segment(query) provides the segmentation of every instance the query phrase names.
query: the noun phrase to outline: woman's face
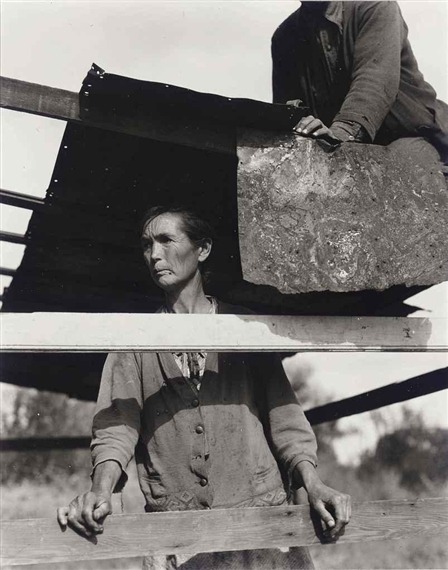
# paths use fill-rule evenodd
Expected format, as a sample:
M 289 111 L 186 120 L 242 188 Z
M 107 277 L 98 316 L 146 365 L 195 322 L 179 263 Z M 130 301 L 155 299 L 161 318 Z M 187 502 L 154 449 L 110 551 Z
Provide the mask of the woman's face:
M 172 213 L 164 213 L 151 220 L 144 228 L 141 239 L 144 257 L 150 271 L 152 278 L 157 285 L 165 291 L 181 290 L 196 276 L 200 276 L 199 263 L 208 257 L 210 250 L 210 245 L 196 246 L 185 233 L 182 226 L 182 218 L 180 214 Z

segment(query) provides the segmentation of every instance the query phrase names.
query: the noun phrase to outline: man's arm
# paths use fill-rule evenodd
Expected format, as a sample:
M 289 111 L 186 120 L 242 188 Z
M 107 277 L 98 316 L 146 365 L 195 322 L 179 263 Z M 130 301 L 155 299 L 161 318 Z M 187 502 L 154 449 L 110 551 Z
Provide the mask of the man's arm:
M 356 2 L 357 20 L 357 28 L 354 40 L 354 48 L 351 77 L 351 85 L 339 112 L 334 119 L 332 127 L 335 123 L 344 122 L 349 123 L 354 122 L 363 127 L 373 142 L 378 131 L 396 99 L 399 89 L 401 69 L 401 52 L 406 31 L 398 5 L 395 1 Z
M 298 133 L 315 138 L 326 136 L 333 137 L 343 142 L 372 142 L 395 101 L 399 90 L 401 71 L 401 51 L 407 31 L 396 1 L 362 2 L 353 2 L 356 13 L 356 26 L 353 53 L 350 88 L 339 111 L 330 126 L 324 125 L 321 120 L 311 115 L 302 119 L 294 128 Z

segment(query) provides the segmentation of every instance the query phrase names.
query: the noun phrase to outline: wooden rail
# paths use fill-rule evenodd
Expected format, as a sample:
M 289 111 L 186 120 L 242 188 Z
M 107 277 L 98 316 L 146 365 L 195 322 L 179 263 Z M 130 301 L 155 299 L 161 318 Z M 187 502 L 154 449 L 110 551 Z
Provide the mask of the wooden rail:
M 84 436 L 80 437 L 40 437 L 18 438 L 9 438 L 0 440 L 0 452 L 16 451 L 31 452 L 36 451 L 38 452 L 59 450 L 66 451 L 78 449 L 88 449 L 91 441 L 91 437 Z
M 105 119 L 93 117 L 81 118 L 78 93 L 0 76 L 1 83 L 0 98 L 0 106 L 6 109 L 18 111 L 103 129 L 152 139 L 158 141 L 178 144 L 194 148 L 236 155 L 236 145 L 235 132 L 220 125 L 214 125 L 210 123 L 198 120 L 193 121 L 182 117 L 171 117 L 167 114 L 163 115 L 156 108 L 152 113 L 148 102 L 148 116 L 146 121 L 138 118 L 110 115 Z
M 25 235 L 4 231 L 0 231 L 0 241 L 3 241 L 22 245 L 26 245 L 28 241 Z
M 375 317 L 309 317 L 241 315 L 115 314 L 53 313 L 3 313 L 1 317 L 2 325 L 2 350 L 6 352 L 96 352 L 206 350 L 229 352 L 268 351 L 272 352 L 291 351 L 448 351 L 448 328 L 446 319 Z
M 16 271 L 15 269 L 3 267 L 0 267 L 0 275 L 10 276 L 12 277 L 15 275 Z
M 405 401 L 439 391 L 448 389 L 448 368 L 443 368 L 426 373 L 407 380 L 391 384 L 357 395 L 311 409 L 305 412 L 310 423 L 314 425 L 336 420 L 353 415 L 377 409 L 386 406 Z
M 43 210 L 45 207 L 45 201 L 41 198 L 34 196 L 16 192 L 2 189 L 0 189 L 0 203 L 11 206 L 24 209 L 31 210 Z
M 439 391 L 448 389 L 448 367 L 429 372 L 402 382 L 398 382 L 345 399 L 307 410 L 305 413 L 312 426 L 352 415 L 365 412 Z M 52 437 L 46 438 L 32 437 L 30 438 L 11 438 L 0 440 L 0 452 L 15 451 L 36 451 L 84 449 L 89 448 L 91 437 Z
M 104 534 L 86 540 L 69 529 L 62 533 L 55 519 L 41 519 L 1 522 L 2 546 L 2 565 L 13 565 L 103 559 L 163 554 L 185 554 L 279 547 L 308 546 L 324 542 L 317 525 L 310 516 L 309 506 L 282 506 L 276 507 L 173 512 L 111 516 L 106 522 Z M 431 535 L 448 530 L 448 498 L 435 498 L 409 501 L 395 500 L 354 503 L 352 519 L 338 543 L 351 543 L 403 538 L 412 535 Z

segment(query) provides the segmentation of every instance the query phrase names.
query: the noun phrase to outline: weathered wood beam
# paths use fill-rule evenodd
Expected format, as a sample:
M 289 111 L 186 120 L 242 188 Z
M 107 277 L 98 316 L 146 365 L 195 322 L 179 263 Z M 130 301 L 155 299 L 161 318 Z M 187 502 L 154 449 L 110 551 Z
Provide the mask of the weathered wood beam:
M 71 530 L 62 532 L 54 518 L 1 522 L 2 548 L 2 565 L 12 565 L 106 559 L 166 554 L 193 554 L 197 553 L 329 544 L 323 540 L 317 523 L 312 520 L 308 506 L 282 506 L 274 507 L 173 512 L 112 516 L 106 521 L 104 533 L 91 539 L 83 538 Z M 339 537 L 338 544 L 399 539 L 415 535 L 433 535 L 448 530 L 448 498 L 432 498 L 417 500 L 395 500 L 354 503 L 352 518 L 343 536 Z
M 23 81 L 2 76 L 1 82 L 0 107 L 7 109 L 63 120 L 85 125 L 151 139 L 162 142 L 172 143 L 205 150 L 219 152 L 234 155 L 236 151 L 234 130 L 200 120 L 193 121 L 180 117 L 172 118 L 168 114 L 162 115 L 157 109 L 151 110 L 151 101 L 148 102 L 148 115 L 144 121 L 139 117 L 108 116 L 107 120 L 93 117 L 85 118 L 80 117 L 79 97 L 78 93 Z
M 90 437 L 49 437 L 47 438 L 32 437 L 28 438 L 5 439 L 0 440 L 0 452 L 17 451 L 22 451 L 27 452 L 32 451 L 65 450 L 84 449 L 89 448 L 91 439 Z
M 42 209 L 45 205 L 44 200 L 35 196 L 25 194 L 6 190 L 0 188 L 0 203 L 11 206 L 25 209 L 32 210 Z
M 267 351 L 272 352 L 297 351 L 448 351 L 448 331 L 446 319 L 373 317 L 312 317 L 233 315 L 128 314 L 46 313 L 19 314 L 5 312 L 2 316 L 2 351 L 9 352 L 95 352 L 206 350 L 229 352 Z
M 312 425 L 316 425 L 372 410 L 389 405 L 405 401 L 442 390 L 448 389 L 448 367 L 429 372 L 408 380 L 389 385 L 345 399 L 307 410 L 305 414 Z M 67 450 L 88 448 L 90 444 L 90 437 L 61 437 L 39 438 L 32 437 L 28 438 L 6 439 L 0 440 L 0 452 L 15 451 L 40 451 L 60 449 Z
M 443 368 L 432 371 L 401 382 L 399 382 L 378 388 L 358 395 L 311 409 L 305 412 L 308 419 L 312 425 L 315 425 L 362 413 L 400 402 L 402 402 L 439 391 L 448 389 L 448 368 Z
M 79 121 L 79 97 L 77 93 L 65 90 L 41 85 L 5 77 L 0 77 L 1 84 L 0 107 L 7 109 L 68 121 Z
M 0 274 L 2 275 L 9 276 L 13 277 L 15 275 L 16 271 L 15 269 L 0 267 Z

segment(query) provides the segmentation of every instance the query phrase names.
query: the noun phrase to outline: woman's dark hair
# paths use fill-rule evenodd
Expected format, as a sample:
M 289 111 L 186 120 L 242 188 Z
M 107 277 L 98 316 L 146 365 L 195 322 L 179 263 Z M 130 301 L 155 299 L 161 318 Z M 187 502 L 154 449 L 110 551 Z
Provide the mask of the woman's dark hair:
M 168 213 L 172 214 L 176 214 L 180 216 L 182 221 L 182 228 L 191 241 L 197 246 L 202 245 L 205 240 L 213 241 L 213 227 L 209 222 L 193 210 L 182 206 L 156 206 L 147 210 L 143 216 L 140 228 L 140 233 L 142 233 L 147 224 L 160 215 Z

